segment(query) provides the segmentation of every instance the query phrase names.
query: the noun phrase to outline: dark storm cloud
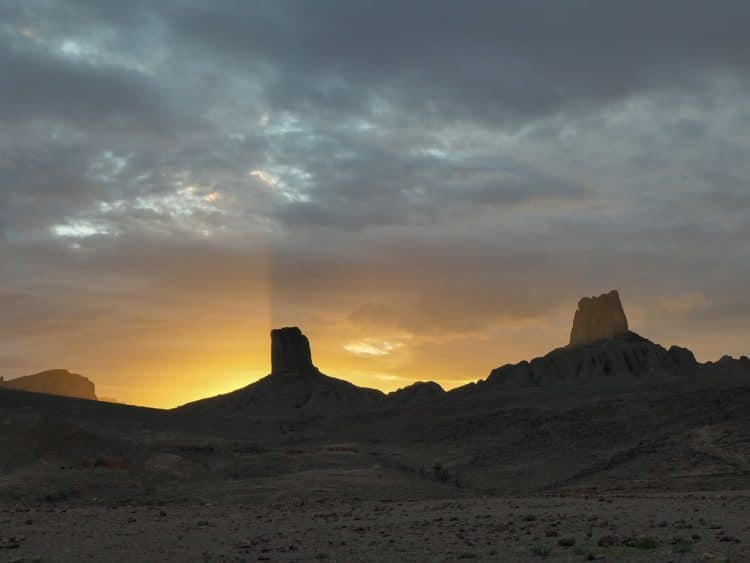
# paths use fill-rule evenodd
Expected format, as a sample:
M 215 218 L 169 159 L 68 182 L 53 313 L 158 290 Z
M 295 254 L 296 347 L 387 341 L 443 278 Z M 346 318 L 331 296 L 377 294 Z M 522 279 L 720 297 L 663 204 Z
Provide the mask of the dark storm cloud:
M 3 94 L 0 98 L 0 120 L 8 127 L 19 122 L 48 119 L 65 122 L 80 127 L 93 129 L 111 127 L 139 130 L 160 131 L 168 130 L 169 108 L 150 78 L 134 71 L 70 58 L 35 45 L 33 40 L 25 39 L 21 48 L 19 38 L 12 38 L 8 32 L 0 35 L 0 72 L 4 81 Z
M 344 0 L 312 3 L 296 2 L 165 2 L 158 5 L 136 4 L 126 10 L 117 2 L 68 2 L 64 23 L 77 16 L 89 25 L 107 25 L 139 38 L 148 29 L 156 28 L 188 60 L 199 62 L 212 58 L 223 61 L 228 72 L 264 69 L 268 101 L 279 109 L 303 112 L 313 110 L 335 113 L 364 111 L 375 96 L 436 119 L 454 118 L 469 115 L 482 120 L 524 119 L 566 108 L 583 108 L 626 96 L 645 88 L 678 86 L 705 71 L 748 71 L 749 61 L 745 26 L 750 10 L 745 2 L 726 1 L 708 5 L 699 1 L 633 2 L 537 2 L 511 3 L 474 1 L 467 4 L 448 1 L 410 2 L 351 2 Z
M 7 228 L 28 231 L 48 226 L 50 222 L 64 217 L 69 213 L 76 213 L 80 208 L 89 205 L 101 188 L 85 175 L 91 155 L 79 147 L 69 146 L 20 147 L 7 155 L 7 161 L 0 166 L 0 170 L 5 189 L 3 207 L 8 213 L 5 223 Z
M 429 223 L 452 217 L 473 214 L 482 208 L 518 205 L 547 200 L 559 201 L 583 199 L 588 195 L 583 186 L 573 184 L 561 178 L 550 177 L 518 162 L 502 157 L 471 157 L 457 158 L 444 154 L 406 154 L 410 146 L 395 139 L 392 144 L 372 147 L 348 135 L 328 143 L 325 153 L 299 154 L 290 159 L 301 165 L 318 180 L 307 192 L 310 201 L 292 202 L 279 209 L 279 216 L 286 224 L 294 226 L 309 224 L 351 228 L 373 225 Z
M 749 69 L 745 24 L 750 10 L 744 2 L 722 2 L 709 6 L 702 2 L 536 2 L 512 3 L 475 1 L 463 4 L 449 1 L 362 3 L 343 0 L 315 3 L 177 3 L 170 12 L 174 32 L 190 38 L 193 49 L 209 49 L 241 66 L 249 59 L 264 60 L 276 68 L 272 101 L 277 107 L 302 111 L 308 107 L 334 111 L 363 105 L 374 95 L 438 119 L 469 115 L 482 120 L 526 119 L 541 114 L 621 98 L 643 88 L 672 86 L 706 70 Z

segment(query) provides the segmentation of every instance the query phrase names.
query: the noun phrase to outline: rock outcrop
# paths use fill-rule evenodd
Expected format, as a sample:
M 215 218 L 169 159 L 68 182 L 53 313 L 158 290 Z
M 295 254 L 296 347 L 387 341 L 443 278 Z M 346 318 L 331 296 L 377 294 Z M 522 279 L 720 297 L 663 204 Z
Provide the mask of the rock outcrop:
M 598 377 L 617 376 L 649 377 L 662 375 L 668 376 L 692 372 L 700 366 L 689 349 L 673 346 L 668 350 L 629 330 L 627 320 L 617 291 L 613 290 L 598 297 L 586 297 L 579 301 L 572 328 L 569 345 L 552 351 L 544 356 L 514 364 L 504 365 L 492 371 L 486 381 L 492 384 L 533 386 L 570 381 L 581 381 Z
M 0 386 L 11 389 L 40 393 L 93 400 L 97 400 L 94 383 L 87 378 L 64 369 L 55 369 L 0 382 Z
M 312 363 L 309 340 L 297 326 L 271 330 L 272 366 L 271 374 L 237 391 L 183 405 L 180 410 L 245 416 L 249 415 L 261 417 L 281 417 L 291 419 L 301 419 L 326 415 L 344 415 L 376 410 L 385 405 L 385 396 L 381 391 L 357 386 L 349 382 L 322 374 Z
M 431 381 L 425 382 L 420 381 L 392 392 L 387 395 L 387 402 L 389 406 L 395 407 L 412 406 L 441 398 L 445 395 L 445 392 L 439 384 Z
M 623 309 L 618 291 L 614 290 L 596 297 L 585 297 L 580 300 L 576 311 L 570 336 L 569 347 L 581 346 L 624 335 L 628 333 L 628 323 Z
M 729 355 L 724 355 L 717 361 L 710 361 L 705 364 L 705 366 L 721 372 L 742 376 L 746 376 L 750 375 L 750 358 L 744 355 L 739 358 L 735 358 Z
M 509 385 L 534 386 L 556 383 L 587 380 L 599 377 L 628 376 L 643 378 L 657 376 L 666 376 L 689 372 L 700 366 L 691 351 L 673 345 L 669 350 L 632 332 L 584 346 L 559 348 L 541 357 L 515 364 L 505 365 L 492 371 L 487 379 L 487 383 Z
M 307 338 L 298 327 L 286 327 L 278 329 L 271 330 L 271 350 L 272 374 L 293 374 L 314 373 L 316 369 L 312 362 L 310 345 Z

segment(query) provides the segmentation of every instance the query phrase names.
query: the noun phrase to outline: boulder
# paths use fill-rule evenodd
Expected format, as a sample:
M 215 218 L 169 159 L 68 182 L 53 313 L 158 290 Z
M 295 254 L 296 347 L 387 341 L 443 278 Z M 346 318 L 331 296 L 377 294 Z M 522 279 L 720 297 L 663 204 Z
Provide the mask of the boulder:
M 628 334 L 628 323 L 623 309 L 618 291 L 613 290 L 597 297 L 585 297 L 580 300 L 574 317 L 569 344 L 572 347 L 585 345 Z

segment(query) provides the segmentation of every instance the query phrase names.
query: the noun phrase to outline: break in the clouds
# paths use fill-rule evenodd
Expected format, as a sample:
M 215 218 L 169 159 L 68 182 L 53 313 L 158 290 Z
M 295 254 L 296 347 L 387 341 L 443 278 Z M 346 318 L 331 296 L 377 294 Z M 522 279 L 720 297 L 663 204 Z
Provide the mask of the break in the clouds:
M 10 376 L 48 367 L 67 367 L 91 376 L 108 396 L 150 404 L 172 404 L 243 383 L 265 373 L 268 326 L 299 323 L 312 338 L 317 362 L 331 373 L 370 385 L 433 378 L 449 386 L 486 375 L 490 368 L 563 344 L 577 297 L 619 287 L 635 329 L 659 341 L 691 346 L 702 359 L 748 352 L 750 304 L 745 290 L 750 268 L 750 44 L 746 28 L 750 10 L 746 2 L 336 2 L 135 2 L 4 0 L 0 10 L 0 373 Z

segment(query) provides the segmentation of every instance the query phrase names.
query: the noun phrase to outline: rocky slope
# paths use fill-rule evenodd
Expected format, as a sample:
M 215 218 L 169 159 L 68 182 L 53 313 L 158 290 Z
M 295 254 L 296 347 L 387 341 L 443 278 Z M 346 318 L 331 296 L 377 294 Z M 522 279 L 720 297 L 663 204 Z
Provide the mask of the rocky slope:
M 582 381 L 597 377 L 631 376 L 642 378 L 663 375 L 672 375 L 694 371 L 700 367 L 692 352 L 684 348 L 673 346 L 668 350 L 633 332 L 627 333 L 591 344 L 559 348 L 541 357 L 515 364 L 507 364 L 492 371 L 486 381 L 491 384 L 516 385 L 540 385 L 570 381 Z
M 324 375 L 317 371 L 312 373 L 271 374 L 239 390 L 223 395 L 201 400 L 179 407 L 179 410 L 220 412 L 227 414 L 244 414 L 257 416 L 292 417 L 300 416 L 343 415 L 376 409 L 382 406 L 385 394 L 378 390 L 359 387 L 349 382 Z

